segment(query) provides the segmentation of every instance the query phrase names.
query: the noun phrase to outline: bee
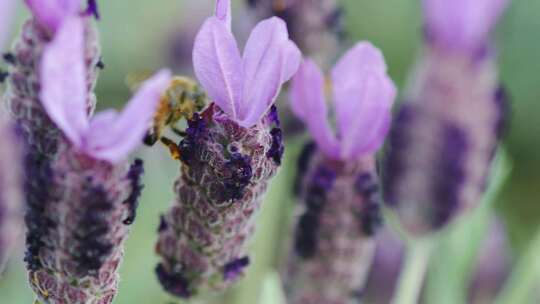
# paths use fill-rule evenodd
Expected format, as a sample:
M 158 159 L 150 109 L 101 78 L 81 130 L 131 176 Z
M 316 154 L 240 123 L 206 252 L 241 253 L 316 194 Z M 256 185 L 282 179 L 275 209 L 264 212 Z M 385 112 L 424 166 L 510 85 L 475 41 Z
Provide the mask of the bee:
M 164 93 L 160 101 L 149 129 L 143 141 L 147 146 L 152 146 L 159 140 L 170 149 L 173 158 L 178 159 L 179 157 L 175 142 L 162 135 L 168 126 L 175 133 L 180 136 L 185 136 L 185 132 L 178 128 L 177 123 L 184 119 L 190 119 L 194 113 L 203 110 L 207 103 L 207 97 L 205 93 L 196 82 L 187 77 L 179 76 L 174 76 Z M 147 79 L 147 73 L 129 75 L 126 81 L 127 85 L 134 91 L 146 77 Z

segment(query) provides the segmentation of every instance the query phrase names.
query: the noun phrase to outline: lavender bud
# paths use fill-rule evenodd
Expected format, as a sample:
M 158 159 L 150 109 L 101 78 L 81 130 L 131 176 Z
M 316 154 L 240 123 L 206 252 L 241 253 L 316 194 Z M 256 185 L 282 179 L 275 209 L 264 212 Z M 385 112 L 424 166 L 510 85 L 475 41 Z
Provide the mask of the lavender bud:
M 384 169 L 384 185 L 385 201 L 396 210 L 405 228 L 414 234 L 422 234 L 442 228 L 458 214 L 478 203 L 485 189 L 490 166 L 501 136 L 507 114 L 506 96 L 500 87 L 495 56 L 491 48 L 484 47 L 481 52 L 470 45 L 487 45 L 486 41 L 475 41 L 457 47 L 449 41 L 441 43 L 453 35 L 439 29 L 438 39 L 427 39 L 425 51 L 415 69 L 409 94 L 394 118 Z M 473 5 L 477 2 L 464 2 L 458 5 Z M 459 4 L 448 2 L 449 6 Z M 427 0 L 426 3 L 438 1 Z
M 285 281 L 288 303 L 295 304 L 309 303 L 314 304 L 334 304 L 357 303 L 361 296 L 367 273 L 370 267 L 375 247 L 373 235 L 381 223 L 380 204 L 380 197 L 373 156 L 369 156 L 353 161 L 332 160 L 319 150 L 314 151 L 314 145 L 307 145 L 305 155 L 311 154 L 306 171 L 298 176 L 298 195 L 301 202 L 298 222 L 295 230 L 293 251 L 290 255 Z M 300 166 L 305 167 L 306 159 L 301 159 Z
M 0 275 L 1 275 L 10 253 L 21 231 L 22 217 L 22 184 L 20 151 L 19 140 L 12 125 L 7 122 L 4 117 L 0 116 Z
M 179 144 L 182 163 L 181 175 L 176 182 L 174 188 L 176 195 L 173 205 L 163 217 L 159 229 L 159 239 L 156 249 L 162 259 L 156 269 L 157 277 L 166 291 L 179 297 L 190 297 L 204 290 L 220 290 L 227 287 L 243 276 L 244 270 L 249 263 L 247 255 L 247 243 L 255 230 L 255 216 L 260 206 L 270 178 L 274 176 L 280 163 L 283 147 L 276 123 L 274 110 L 252 127 L 245 128 L 228 118 L 216 105 L 212 105 L 200 115 L 196 114 L 189 120 L 185 138 Z
M 343 10 L 336 0 L 295 0 L 291 1 L 275 0 L 247 0 L 248 5 L 253 11 L 254 15 L 261 19 L 267 18 L 273 16 L 277 16 L 283 19 L 287 24 L 291 39 L 298 45 L 305 55 L 313 56 L 318 60 L 328 60 L 333 58 L 339 47 L 339 44 L 344 32 L 343 19 Z
M 8 83 L 5 98 L 12 116 L 22 130 L 24 136 L 32 149 L 52 157 L 55 153 L 61 133 L 45 112 L 40 101 L 41 84 L 40 73 L 43 51 L 55 36 L 35 19 L 31 19 L 24 24 L 20 35 L 14 45 L 11 52 L 3 56 L 9 58 Z M 89 18 L 85 18 L 85 48 L 84 53 L 86 68 L 88 114 L 92 113 L 95 106 L 95 96 L 93 92 L 98 72 L 97 64 L 100 58 L 100 47 L 98 41 L 98 33 Z
M 142 161 L 137 159 L 130 168 L 126 163 L 120 163 L 115 165 L 86 156 L 65 145 L 61 145 L 56 159 L 51 163 L 33 159 L 27 163 L 29 171 L 37 174 L 29 190 L 34 199 L 30 203 L 27 221 L 30 233 L 27 238 L 28 248 L 26 259 L 28 265 L 30 285 L 42 303 L 58 304 L 63 303 L 83 303 L 102 304 L 111 303 L 118 289 L 118 271 L 123 255 L 123 244 L 128 234 L 128 226 L 132 221 L 141 187 Z

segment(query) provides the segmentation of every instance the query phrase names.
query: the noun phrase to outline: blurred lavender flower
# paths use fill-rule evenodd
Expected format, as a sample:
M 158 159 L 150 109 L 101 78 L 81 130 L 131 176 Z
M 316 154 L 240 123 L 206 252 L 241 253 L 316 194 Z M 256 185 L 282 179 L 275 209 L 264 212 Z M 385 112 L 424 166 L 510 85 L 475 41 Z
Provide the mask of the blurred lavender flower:
M 170 76 L 167 71 L 161 72 L 146 82 L 121 114 L 111 109 L 98 114 L 89 121 L 87 104 L 88 96 L 86 65 L 84 58 L 85 44 L 85 22 L 77 16 L 69 16 L 57 27 L 54 39 L 46 45 L 43 51 L 40 73 L 41 81 L 40 99 L 43 107 L 51 120 L 61 131 L 67 140 L 58 144 L 55 158 L 43 163 L 37 153 L 29 154 L 27 190 L 31 202 L 41 202 L 31 206 L 26 218 L 28 229 L 26 258 L 30 284 L 41 302 L 55 304 L 81 303 L 102 304 L 111 303 L 117 291 L 118 279 L 117 271 L 123 255 L 123 243 L 128 233 L 128 226 L 133 222 L 138 198 L 141 192 L 142 161 L 137 160 L 130 167 L 125 160 L 127 154 L 140 144 L 163 92 L 168 85 Z
M 375 304 L 381 304 L 390 303 L 395 292 L 400 272 L 402 268 L 402 264 L 404 260 L 405 248 L 403 241 L 394 232 L 385 227 L 378 235 L 375 241 L 376 245 L 375 255 L 367 280 L 366 286 L 363 294 L 365 298 L 366 303 Z
M 12 124 L 0 113 L 0 275 L 1 275 L 10 253 L 14 246 L 17 239 L 22 231 L 22 203 L 22 160 L 20 157 L 20 143 Z
M 397 91 L 386 73 L 386 66 L 382 53 L 368 42 L 361 42 L 348 51 L 332 70 L 332 89 L 335 105 L 337 136 L 333 134 L 328 122 L 324 88 L 325 83 L 322 71 L 310 60 L 306 60 L 294 78 L 291 89 L 291 105 L 295 114 L 305 122 L 317 145 L 308 144 L 300 160 L 297 193 L 302 203 L 299 218 L 295 233 L 294 250 L 289 259 L 285 281 L 289 304 L 342 304 L 359 301 L 367 273 L 370 267 L 374 250 L 374 234 L 381 223 L 379 186 L 375 165 L 375 153 L 381 146 L 388 130 L 391 116 L 390 110 Z
M 510 245 L 506 236 L 505 228 L 502 222 L 497 218 L 493 218 L 488 229 L 487 234 L 480 247 L 477 261 L 469 288 L 469 303 L 480 304 L 494 303 L 496 297 L 502 289 L 503 285 L 508 277 L 512 268 L 511 259 Z
M 495 54 L 487 36 L 505 7 L 505 0 L 460 1 L 424 0 L 424 11 L 426 22 L 426 47 L 412 77 L 412 85 L 404 102 L 394 119 L 384 171 L 384 187 L 385 199 L 389 206 L 396 210 L 405 228 L 415 234 L 423 234 L 443 227 L 460 212 L 477 204 L 485 190 L 490 164 L 501 136 L 507 114 L 506 95 L 499 85 Z
M 248 5 L 253 11 L 258 18 L 265 18 L 275 15 L 282 18 L 287 24 L 291 38 L 300 48 L 306 54 L 316 58 L 318 62 L 322 62 L 326 63 L 333 59 L 339 47 L 339 41 L 343 33 L 343 10 L 338 4 L 336 0 L 247 0 Z
M 10 65 L 8 71 L 9 75 L 7 91 L 5 97 L 12 115 L 22 131 L 32 153 L 40 153 L 44 157 L 50 158 L 54 156 L 60 136 L 58 128 L 52 123 L 45 113 L 39 100 L 40 91 L 42 87 L 40 69 L 44 49 L 55 37 L 59 26 L 69 17 L 78 17 L 84 20 L 85 40 L 84 38 L 85 50 L 86 80 L 87 100 L 86 105 L 87 113 L 91 113 L 95 105 L 95 96 L 92 92 L 96 81 L 100 50 L 96 31 L 87 17 L 80 15 L 81 9 L 79 0 L 25 0 L 32 13 L 33 18 L 25 23 L 18 39 L 15 43 L 11 53 L 5 53 L 4 58 Z
M 277 113 L 272 106 L 281 87 L 297 70 L 301 55 L 296 46 L 289 40 L 285 23 L 278 18 L 271 18 L 259 23 L 253 30 L 241 57 L 230 29 L 231 14 L 229 1 L 217 0 L 216 5 L 216 14 L 205 21 L 196 38 L 193 53 L 194 70 L 199 80 L 214 103 L 200 115 L 196 114 L 188 123 L 187 134 L 179 145 L 180 158 L 183 164 L 182 172 L 175 185 L 176 197 L 170 210 L 163 216 L 159 231 L 157 252 L 162 258 L 156 270 L 159 279 L 165 290 L 179 297 L 190 297 L 206 289 L 219 290 L 227 287 L 240 278 L 249 262 L 247 255 L 247 243 L 255 228 L 255 215 L 259 208 L 269 180 L 277 171 L 283 151 Z

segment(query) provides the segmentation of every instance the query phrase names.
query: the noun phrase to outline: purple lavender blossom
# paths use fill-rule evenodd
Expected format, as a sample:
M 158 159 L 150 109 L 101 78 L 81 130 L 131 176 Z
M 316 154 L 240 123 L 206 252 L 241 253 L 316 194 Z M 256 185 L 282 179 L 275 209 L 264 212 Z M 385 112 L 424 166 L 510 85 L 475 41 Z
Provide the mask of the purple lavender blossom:
M 205 21 L 196 38 L 193 53 L 194 71 L 213 102 L 203 113 L 195 115 L 189 120 L 185 138 L 179 143 L 180 157 L 182 163 L 181 174 L 174 186 L 176 195 L 173 205 L 163 217 L 160 225 L 157 252 L 162 259 L 156 269 L 157 276 L 164 289 L 175 296 L 187 298 L 207 290 L 220 290 L 226 288 L 242 277 L 249 260 L 247 256 L 247 244 L 255 229 L 255 216 L 260 206 L 270 178 L 274 176 L 279 166 L 283 149 L 277 117 L 273 104 L 283 83 L 295 74 L 300 61 L 300 52 L 288 38 L 285 23 L 278 18 L 271 18 L 259 23 L 253 30 L 241 57 L 230 29 L 230 2 L 226 0 L 216 2 L 216 14 Z
M 139 91 L 120 114 L 113 110 L 102 111 L 89 120 L 87 107 L 88 93 L 85 66 L 84 20 L 76 16 L 66 18 L 56 29 L 55 38 L 44 48 L 40 72 L 41 80 L 40 101 L 49 118 L 61 131 L 66 140 L 59 142 L 54 159 L 45 160 L 37 153 L 29 153 L 27 160 L 27 170 L 31 170 L 27 178 L 27 189 L 30 207 L 26 217 L 28 227 L 26 259 L 30 284 L 41 302 L 55 304 L 82 303 L 104 304 L 111 303 L 117 291 L 119 266 L 123 255 L 123 243 L 128 234 L 128 225 L 133 222 L 135 209 L 141 189 L 140 177 L 143 172 L 142 161 L 136 160 L 130 167 L 125 160 L 128 154 L 140 144 L 163 92 L 170 81 L 170 72 L 162 71 L 144 83 Z
M 20 143 L 12 124 L 0 112 L 0 275 L 1 275 L 8 258 L 22 230 L 23 201 L 22 198 L 22 160 L 20 157 Z
M 58 128 L 50 121 L 39 100 L 42 83 L 41 66 L 44 49 L 54 40 L 58 27 L 68 18 L 81 18 L 84 22 L 84 46 L 87 99 L 86 106 L 88 114 L 92 113 L 95 105 L 95 97 L 92 92 L 96 82 L 100 52 L 97 33 L 89 18 L 80 14 L 82 10 L 79 0 L 27 0 L 26 2 L 32 13 L 33 17 L 24 24 L 22 31 L 11 52 L 5 56 L 10 64 L 8 71 L 9 77 L 5 97 L 12 116 L 21 129 L 32 153 L 41 153 L 44 157 L 53 158 L 57 147 L 58 141 L 62 139 Z
M 325 83 L 322 71 L 310 60 L 306 60 L 294 78 L 291 89 L 291 103 L 293 111 L 307 126 L 316 143 L 307 145 L 299 163 L 299 173 L 296 190 L 301 202 L 298 220 L 295 231 L 293 251 L 289 258 L 285 279 L 289 304 L 342 304 L 359 301 L 367 273 L 370 268 L 375 246 L 373 236 L 381 223 L 379 186 L 375 165 L 375 153 L 381 146 L 389 128 L 391 107 L 396 94 L 395 86 L 386 73 L 386 66 L 382 53 L 368 42 L 361 42 L 348 51 L 332 70 L 332 90 L 335 106 L 337 137 L 332 131 L 329 123 L 324 91 Z
M 326 62 L 335 56 L 339 48 L 340 39 L 343 33 L 343 9 L 338 5 L 338 1 L 334 0 L 247 0 L 248 6 L 258 18 L 266 18 L 274 15 L 283 19 L 287 24 L 291 38 L 300 48 L 304 53 L 310 56 L 314 56 L 318 61 Z
M 412 84 L 403 104 L 394 119 L 384 170 L 384 187 L 385 199 L 389 206 L 396 210 L 405 228 L 414 234 L 424 234 L 443 227 L 458 214 L 478 203 L 485 189 L 491 161 L 498 145 L 507 113 L 505 95 L 499 83 L 495 56 L 487 36 L 504 7 L 505 1 L 496 0 L 480 1 L 452 1 L 424 0 L 427 33 L 425 50 L 413 74 Z

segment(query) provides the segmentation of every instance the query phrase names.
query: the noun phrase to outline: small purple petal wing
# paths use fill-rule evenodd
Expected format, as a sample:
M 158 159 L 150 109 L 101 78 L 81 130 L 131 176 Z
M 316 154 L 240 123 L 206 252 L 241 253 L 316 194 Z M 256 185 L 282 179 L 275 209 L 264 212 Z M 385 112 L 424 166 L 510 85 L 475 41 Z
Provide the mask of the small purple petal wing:
M 65 19 L 69 16 L 73 16 L 78 13 L 81 8 L 81 0 L 25 0 L 33 15 L 42 26 L 46 27 L 49 31 L 55 32 L 63 21 Z
M 509 0 L 454 0 L 450 1 L 446 0 L 424 0 L 423 3 L 424 16 L 429 37 L 437 43 L 442 45 L 448 48 L 469 51 L 473 51 L 477 48 L 485 44 L 488 35 L 507 5 Z
M 286 25 L 284 21 L 276 17 L 273 17 L 259 22 L 250 35 L 244 51 L 243 62 L 243 66 L 245 78 L 244 85 L 243 102 L 239 110 L 240 124 L 246 127 L 250 127 L 258 121 L 268 110 L 274 102 L 278 95 L 282 84 L 290 78 L 295 73 L 298 68 L 301 58 L 300 52 L 294 43 L 289 40 Z
M 335 158 L 339 157 L 339 149 L 337 141 L 328 123 L 328 114 L 324 92 L 324 77 L 322 73 L 315 63 L 311 60 L 307 60 L 299 66 L 301 67 L 293 78 L 291 85 L 290 98 L 291 107 L 296 116 L 304 122 L 321 150 L 330 157 Z
M 129 153 L 139 145 L 147 130 L 162 95 L 166 89 L 170 81 L 171 73 L 167 70 L 162 70 L 144 83 L 136 94 L 129 102 L 123 111 L 119 114 L 111 110 L 100 113 L 94 117 L 91 123 L 91 127 L 85 138 L 84 152 L 98 159 L 106 160 L 112 163 L 118 162 L 126 158 Z
M 226 113 L 233 119 L 237 119 L 237 106 L 241 104 L 243 79 L 242 67 L 242 60 L 235 40 L 231 33 L 221 21 L 214 17 L 207 19 L 198 34 L 195 40 L 193 54 L 193 61 L 195 73 L 202 86 L 203 86 L 212 100 Z
M 81 18 L 73 17 L 66 20 L 59 29 L 53 41 L 46 47 L 42 58 L 40 76 L 42 86 L 40 97 L 42 103 L 47 113 L 51 119 L 75 145 L 80 145 L 81 137 L 88 127 L 88 122 L 86 100 L 86 87 L 84 57 L 83 27 Z
M 341 149 L 341 157 L 346 159 L 351 158 L 356 158 L 364 154 L 374 152 L 382 143 L 387 132 L 391 113 L 391 107 L 396 94 L 396 88 L 386 73 L 386 65 L 381 52 L 369 43 L 363 42 L 358 44 L 346 53 L 336 65 L 332 71 L 333 92 Z
M 215 14 L 216 18 L 224 22 L 228 30 L 231 31 L 232 16 L 231 13 L 231 5 L 230 0 L 216 0 L 216 5 Z

